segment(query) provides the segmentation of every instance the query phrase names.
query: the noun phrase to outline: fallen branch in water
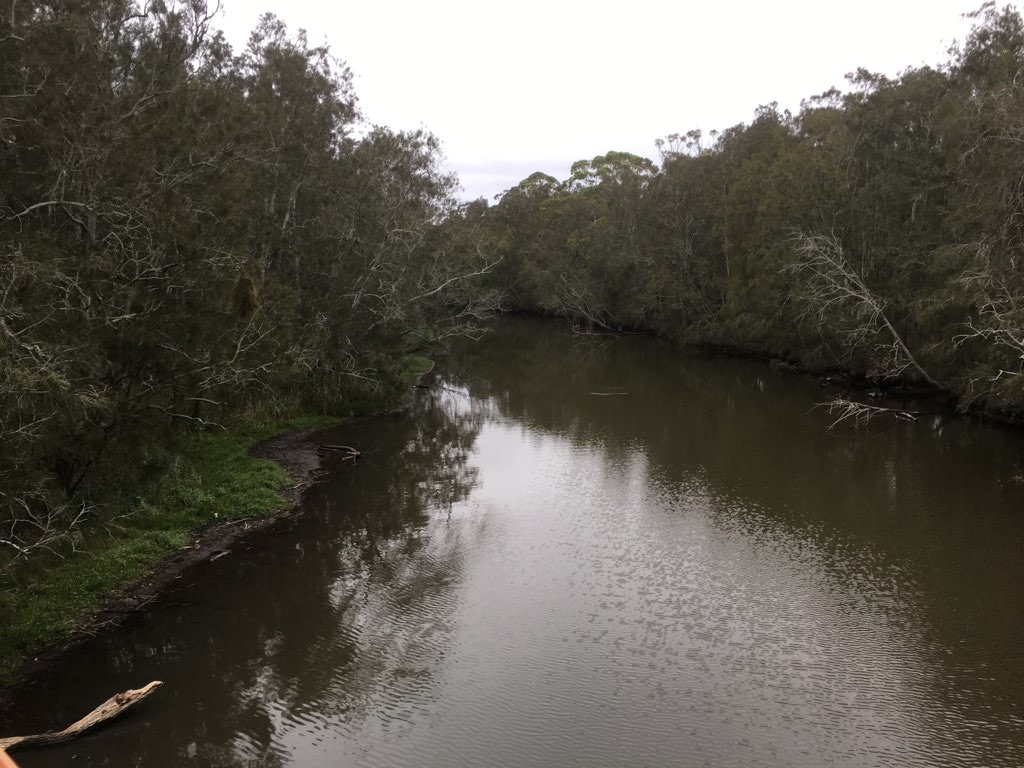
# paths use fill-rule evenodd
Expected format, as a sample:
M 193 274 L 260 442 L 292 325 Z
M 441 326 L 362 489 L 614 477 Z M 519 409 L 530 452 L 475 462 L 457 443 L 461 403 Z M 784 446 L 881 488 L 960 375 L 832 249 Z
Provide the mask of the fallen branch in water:
M 360 455 L 360 452 L 356 449 L 349 446 L 325 444 L 320 444 L 319 448 L 324 450 L 339 451 L 348 453 L 355 456 Z
M 114 695 L 87 715 L 60 731 L 24 736 L 0 738 L 0 752 L 28 746 L 51 744 L 71 740 L 100 724 L 119 715 L 127 709 L 143 700 L 162 685 L 162 681 L 153 681 L 139 689 L 131 689 Z
M 813 408 L 824 408 L 837 418 L 826 428 L 830 431 L 843 421 L 852 420 L 858 425 L 865 424 L 873 418 L 882 415 L 889 415 L 898 420 L 910 422 L 916 422 L 919 415 L 925 415 L 924 412 L 882 407 L 853 401 L 844 398 L 836 397 L 825 403 L 819 403 Z
M 358 450 L 352 447 L 343 445 L 319 444 L 318 447 L 320 451 L 333 451 L 342 453 L 341 460 L 342 462 L 350 460 L 356 462 L 361 454 Z

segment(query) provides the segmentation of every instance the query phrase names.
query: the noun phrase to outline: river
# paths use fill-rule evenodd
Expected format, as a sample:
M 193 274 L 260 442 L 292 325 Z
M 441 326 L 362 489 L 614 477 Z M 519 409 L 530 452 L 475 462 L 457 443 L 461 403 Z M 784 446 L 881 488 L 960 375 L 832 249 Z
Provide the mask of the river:
M 1024 433 L 944 415 L 830 430 L 819 384 L 757 362 L 689 357 L 651 339 L 586 340 L 551 322 L 509 319 L 478 344 L 461 347 L 441 363 L 409 411 L 338 427 L 323 439 L 355 446 L 363 453 L 356 465 L 328 456 L 333 469 L 303 497 L 303 513 L 199 570 L 122 629 L 100 636 L 51 669 L 19 702 L 17 726 L 36 730 L 64 726 L 115 692 L 161 678 L 165 687 L 138 710 L 71 744 L 16 754 L 24 766 L 711 766 L 820 768 L 824 766 L 1024 766 Z

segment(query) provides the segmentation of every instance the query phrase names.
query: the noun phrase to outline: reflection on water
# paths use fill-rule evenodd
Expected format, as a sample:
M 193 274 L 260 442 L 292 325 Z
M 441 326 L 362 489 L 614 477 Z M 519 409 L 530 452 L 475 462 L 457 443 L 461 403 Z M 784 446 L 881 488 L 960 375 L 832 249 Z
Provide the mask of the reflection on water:
M 411 413 L 347 425 L 323 441 L 358 445 L 360 463 L 339 467 L 305 496 L 304 516 L 207 567 L 122 633 L 96 640 L 23 697 L 7 732 L 64 725 L 115 691 L 159 677 L 166 686 L 142 711 L 73 744 L 23 755 L 24 766 L 87 765 L 464 766 L 1015 766 L 1024 764 L 1024 608 L 1017 579 L 1024 538 L 1021 435 L 972 422 L 942 420 L 827 433 L 828 415 L 810 408 L 820 394 L 812 384 L 749 362 L 691 360 L 646 339 L 584 345 L 551 323 L 506 321 L 485 342 L 452 355 Z

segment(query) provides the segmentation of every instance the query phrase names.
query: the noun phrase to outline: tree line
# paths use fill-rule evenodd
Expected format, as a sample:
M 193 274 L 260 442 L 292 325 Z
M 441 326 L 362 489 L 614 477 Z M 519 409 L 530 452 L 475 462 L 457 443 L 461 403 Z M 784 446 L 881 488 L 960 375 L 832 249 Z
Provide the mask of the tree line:
M 619 151 L 576 162 L 564 181 L 536 172 L 489 204 L 457 202 L 458 179 L 441 171 L 438 139 L 423 131 L 403 132 L 369 124 L 361 116 L 348 67 L 273 16 L 264 16 L 244 49 L 235 52 L 216 29 L 208 0 L 15 0 L 0 5 L 0 558 L 1 570 L 41 549 L 72 543 L 83 519 L 103 519 L 103 498 L 165 467 L 175 436 L 244 414 L 304 411 L 343 415 L 387 402 L 397 394 L 407 355 L 450 336 L 471 334 L 494 307 L 566 316 L 586 329 L 647 330 L 681 343 L 724 345 L 817 366 L 841 366 L 884 382 L 921 382 L 956 393 L 963 403 L 1024 412 L 1024 24 L 1018 11 L 988 3 L 972 15 L 973 29 L 939 66 L 912 68 L 893 78 L 858 69 L 846 86 L 807 99 L 795 115 L 770 104 L 757 109 L 752 121 L 718 132 L 677 134 L 660 141 L 661 163 Z
M 680 342 L 727 346 L 820 367 L 839 366 L 885 384 L 920 382 L 955 393 L 963 406 L 978 404 L 1018 413 L 1024 411 L 1024 97 L 1024 26 L 1018 11 L 988 3 L 971 14 L 972 30 L 940 65 L 911 68 L 893 78 L 860 69 L 849 75 L 845 92 L 834 88 L 804 101 L 796 115 L 770 104 L 757 109 L 752 122 L 705 135 L 699 129 L 660 140 L 661 166 L 636 155 L 616 151 L 575 163 L 564 181 L 537 172 L 502 194 L 494 206 L 479 200 L 470 213 L 480 221 L 490 250 L 503 259 L 488 280 L 505 291 L 508 308 L 566 316 L 587 329 L 647 330 Z
M 0 5 L 0 560 L 0 569 L 73 538 L 81 520 L 96 516 L 111 487 L 127 488 L 168 459 L 165 446 L 185 431 L 247 413 L 318 412 L 343 415 L 395 397 L 407 355 L 446 335 L 470 332 L 494 299 L 478 280 L 493 265 L 456 200 L 457 179 L 441 171 L 438 139 L 423 131 L 402 132 L 368 124 L 360 114 L 348 67 L 273 16 L 264 16 L 242 51 L 234 51 L 212 25 L 215 9 L 203 0 L 14 0 Z

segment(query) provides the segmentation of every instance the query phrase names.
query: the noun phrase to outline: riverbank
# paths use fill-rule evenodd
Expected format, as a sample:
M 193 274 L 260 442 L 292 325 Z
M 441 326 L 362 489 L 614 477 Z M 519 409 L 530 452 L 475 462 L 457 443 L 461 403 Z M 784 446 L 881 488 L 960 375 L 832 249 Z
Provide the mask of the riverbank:
M 127 615 L 140 609 L 187 570 L 218 555 L 241 536 L 265 526 L 292 508 L 315 472 L 316 451 L 302 447 L 303 436 L 337 420 L 314 418 L 235 426 L 224 432 L 199 436 L 187 442 L 169 470 L 123 516 L 124 524 L 108 526 L 107 536 L 91 536 L 93 543 L 87 551 L 49 556 L 6 577 L 0 601 L 0 684 L 10 686 L 27 677 L 70 647 L 100 631 L 115 626 Z M 269 460 L 273 454 L 281 459 L 279 464 Z
M 141 609 L 188 571 L 226 555 L 233 544 L 294 511 L 305 489 L 315 480 L 321 461 L 314 434 L 343 420 L 327 416 L 308 416 L 267 422 L 238 422 L 221 431 L 199 434 L 186 441 L 165 473 L 143 491 L 130 507 L 108 518 L 103 531 L 93 531 L 88 551 L 54 553 L 3 576 L 0 586 L 0 703 L 8 698 L 13 688 L 86 639 L 113 628 Z M 419 357 L 409 360 L 406 392 L 433 366 L 429 360 Z M 412 396 L 407 396 L 393 408 L 405 408 Z
M 589 320 L 566 313 L 518 308 L 504 312 L 509 316 L 536 318 L 564 322 L 583 337 L 593 336 L 606 337 L 645 335 L 658 339 L 684 354 L 761 361 L 775 370 L 812 379 L 834 394 L 856 400 L 866 397 L 896 404 L 904 400 L 929 404 L 946 413 L 969 416 L 986 422 L 1024 429 L 1024 406 L 1001 405 L 946 383 L 936 386 L 909 375 L 901 376 L 876 376 L 861 368 L 846 367 L 835 360 L 810 359 L 799 350 L 750 345 L 707 338 L 686 341 L 664 329 L 647 326 L 612 328 L 593 325 Z
M 872 376 L 862 370 L 854 370 L 838 365 L 808 365 L 792 353 L 744 347 L 731 344 L 704 342 L 695 342 L 680 346 L 700 356 L 762 361 L 771 368 L 784 373 L 815 380 L 824 389 L 843 400 L 862 401 L 867 400 L 877 404 L 896 405 L 896 410 L 901 410 L 905 403 L 924 405 L 946 414 L 967 416 L 985 422 L 1019 429 L 1024 428 L 1024 409 L 994 406 L 982 400 L 971 400 L 953 388 L 937 386 L 914 379 Z M 677 347 L 676 342 L 658 334 L 654 335 Z
M 875 376 L 862 369 L 849 368 L 835 362 L 822 361 L 807 363 L 797 352 L 711 340 L 684 341 L 651 327 L 624 328 L 618 329 L 600 328 L 596 331 L 577 331 L 574 324 L 585 322 L 564 314 L 518 309 L 505 313 L 512 316 L 548 319 L 567 323 L 583 336 L 626 337 L 636 335 L 645 335 L 660 340 L 682 353 L 712 358 L 716 357 L 760 361 L 777 371 L 816 380 L 822 388 L 839 397 L 856 401 L 864 399 L 898 405 L 905 401 L 928 405 L 944 413 L 969 416 L 986 422 L 1024 429 L 1024 408 L 995 405 L 949 386 L 937 386 L 909 376 Z
M 587 344 L 551 323 L 507 318 L 478 344 L 454 345 L 439 382 L 420 393 L 410 417 L 358 419 L 313 439 L 363 451 L 355 466 L 329 451 L 323 476 L 303 495 L 300 513 L 236 545 L 231 555 L 197 569 L 121 628 L 85 644 L 31 681 L 6 713 L 7 733 L 34 733 L 66 725 L 115 691 L 164 680 L 151 705 L 87 738 L 24 755 L 26 766 L 119 765 L 125 755 L 148 768 L 266 764 L 376 765 L 496 763 L 537 766 L 606 762 L 655 768 L 669 755 L 694 754 L 713 765 L 787 765 L 816 768 L 840 757 L 867 764 L 1024 766 L 1024 739 L 1015 717 L 1024 695 L 1012 650 L 1023 643 L 1016 559 L 1024 545 L 1021 435 L 960 418 L 827 431 L 832 418 L 812 406 L 826 395 L 813 379 L 787 375 L 765 363 L 689 356 L 651 338 Z

